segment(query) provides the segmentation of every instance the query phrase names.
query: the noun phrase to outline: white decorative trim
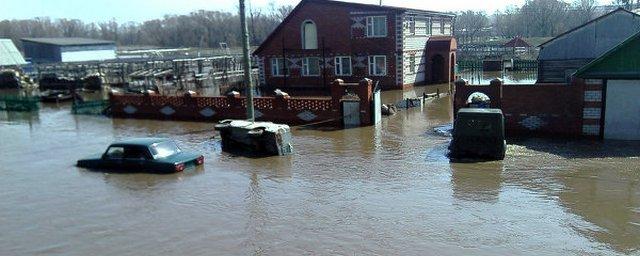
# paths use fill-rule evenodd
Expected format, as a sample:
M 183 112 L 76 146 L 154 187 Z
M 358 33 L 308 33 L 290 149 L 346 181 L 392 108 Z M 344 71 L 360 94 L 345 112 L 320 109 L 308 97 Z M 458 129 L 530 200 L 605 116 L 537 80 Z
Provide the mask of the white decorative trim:
M 131 105 L 127 105 L 123 110 L 124 112 L 128 114 L 132 114 L 136 113 L 138 109 L 135 107 Z
M 541 128 L 542 127 L 546 126 L 547 123 L 544 120 L 537 116 L 530 116 L 526 118 L 519 122 L 519 124 L 530 130 L 537 130 Z
M 167 116 L 169 116 L 175 114 L 176 112 L 173 108 L 169 106 L 166 106 L 161 109 L 160 110 L 161 113 Z
M 211 117 L 215 115 L 217 113 L 214 110 L 208 107 L 207 107 L 203 109 L 199 112 L 202 116 L 207 117 Z
M 600 119 L 601 117 L 601 108 L 584 108 L 583 111 L 583 119 Z
M 600 135 L 600 125 L 583 125 L 583 127 L 582 131 L 583 135 L 591 135 L 595 136 Z
M 602 91 L 585 91 L 584 96 L 584 101 L 587 102 L 602 102 Z
M 308 122 L 316 119 L 318 117 L 312 112 L 307 110 L 303 112 L 302 112 L 297 115 L 297 117 L 304 121 L 306 121 Z

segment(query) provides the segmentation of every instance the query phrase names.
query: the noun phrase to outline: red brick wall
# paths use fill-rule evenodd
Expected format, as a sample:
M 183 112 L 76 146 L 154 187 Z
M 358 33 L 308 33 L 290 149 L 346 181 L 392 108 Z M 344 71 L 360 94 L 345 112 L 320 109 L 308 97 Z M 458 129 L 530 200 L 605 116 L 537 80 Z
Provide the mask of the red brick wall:
M 293 86 L 298 87 L 328 90 L 332 81 L 338 78 L 348 83 L 358 82 L 364 78 L 369 78 L 380 82 L 384 89 L 402 88 L 402 85 L 396 85 L 396 46 L 395 27 L 396 11 L 388 10 L 375 16 L 387 15 L 387 37 L 381 38 L 366 38 L 364 30 L 352 30 L 351 12 L 380 12 L 380 8 L 362 7 L 354 8 L 343 5 L 323 4 L 308 2 L 289 18 L 288 22 L 283 25 L 282 29 L 273 35 L 272 39 L 264 42 L 262 48 L 256 55 L 264 60 L 265 83 L 268 87 L 279 88 L 285 91 Z M 325 78 L 321 75 L 317 77 L 301 77 L 301 69 L 297 68 L 292 71 L 290 76 L 286 78 L 286 87 L 284 77 L 271 77 L 271 58 L 283 57 L 283 40 L 287 58 L 318 57 L 322 58 L 322 43 L 323 39 L 325 48 L 323 57 L 331 59 L 331 66 L 324 71 Z M 307 20 L 311 20 L 316 24 L 318 33 L 318 50 L 301 50 L 302 46 L 301 33 L 302 23 Z M 383 77 L 373 77 L 368 74 L 367 59 L 368 55 L 387 55 L 387 75 Z M 344 77 L 334 77 L 333 58 L 336 56 L 352 56 L 352 76 Z M 358 55 L 364 57 L 364 67 L 356 67 Z M 370 16 L 374 14 L 361 14 L 362 17 Z
M 259 121 L 268 121 L 292 125 L 311 124 L 321 123 L 326 126 L 340 126 L 342 117 L 342 103 L 345 92 L 351 93 L 359 98 L 361 120 L 363 126 L 371 125 L 373 93 L 373 83 L 369 80 L 364 80 L 359 83 L 346 83 L 337 79 L 331 86 L 331 97 L 292 97 L 284 96 L 254 98 L 255 118 Z M 217 121 L 227 119 L 246 119 L 246 111 L 247 99 L 238 95 L 234 96 L 220 97 L 178 96 L 140 95 L 129 95 L 111 94 L 110 98 L 111 112 L 114 117 L 127 118 L 191 121 Z
M 491 107 L 502 109 L 506 119 L 506 130 L 508 135 L 538 135 L 572 137 L 582 136 L 583 128 L 584 91 L 586 86 L 583 80 L 576 79 L 572 84 L 503 85 L 497 82 L 487 86 L 471 86 L 456 82 L 456 89 L 454 99 L 454 111 L 466 106 L 467 97 L 474 92 L 481 92 L 492 98 Z

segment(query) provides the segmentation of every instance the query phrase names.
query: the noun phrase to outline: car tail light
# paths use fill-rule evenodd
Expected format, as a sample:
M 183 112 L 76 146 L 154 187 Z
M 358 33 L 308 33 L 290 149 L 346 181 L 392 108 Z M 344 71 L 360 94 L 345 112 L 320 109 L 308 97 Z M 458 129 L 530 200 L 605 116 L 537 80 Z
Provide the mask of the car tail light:
M 179 163 L 181 164 L 176 164 L 175 167 L 175 171 L 177 172 L 181 172 L 185 170 L 185 164 L 183 163 Z
M 196 161 L 197 165 L 201 165 L 204 164 L 204 156 L 199 156 Z

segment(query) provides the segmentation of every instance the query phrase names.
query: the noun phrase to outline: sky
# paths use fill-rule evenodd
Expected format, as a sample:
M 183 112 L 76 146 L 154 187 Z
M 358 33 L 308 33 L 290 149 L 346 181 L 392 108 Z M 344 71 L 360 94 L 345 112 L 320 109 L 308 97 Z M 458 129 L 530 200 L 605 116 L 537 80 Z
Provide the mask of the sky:
M 66 18 L 80 19 L 86 22 L 100 22 L 114 19 L 120 23 L 132 21 L 137 22 L 153 19 L 161 18 L 166 14 L 187 14 L 195 10 L 221 10 L 231 12 L 237 11 L 238 1 L 233 0 L 110 0 L 22 0 L 18 1 L 4 1 L 3 6 L 4 11 L 0 13 L 0 20 L 9 19 L 25 19 L 37 17 Z M 501 10 L 510 5 L 520 5 L 526 0 L 383 0 L 384 5 L 398 6 L 437 11 L 482 10 L 492 14 L 495 10 Z M 269 2 L 273 2 L 277 5 L 296 5 L 300 0 L 247 0 L 247 4 L 251 4 L 255 8 L 267 8 Z M 344 0 L 342 1 L 377 4 L 379 0 Z

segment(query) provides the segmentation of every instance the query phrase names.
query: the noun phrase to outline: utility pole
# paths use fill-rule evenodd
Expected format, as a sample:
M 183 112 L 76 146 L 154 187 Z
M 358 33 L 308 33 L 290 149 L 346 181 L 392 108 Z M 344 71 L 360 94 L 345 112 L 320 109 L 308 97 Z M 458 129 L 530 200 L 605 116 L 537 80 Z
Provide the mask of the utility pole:
M 255 120 L 254 114 L 253 91 L 254 86 L 251 77 L 251 62 L 249 54 L 249 41 L 248 28 L 246 20 L 245 11 L 245 0 L 239 0 L 240 17 L 242 29 L 243 54 L 244 78 L 244 82 L 246 87 L 247 101 L 247 117 L 248 121 L 254 122 Z

